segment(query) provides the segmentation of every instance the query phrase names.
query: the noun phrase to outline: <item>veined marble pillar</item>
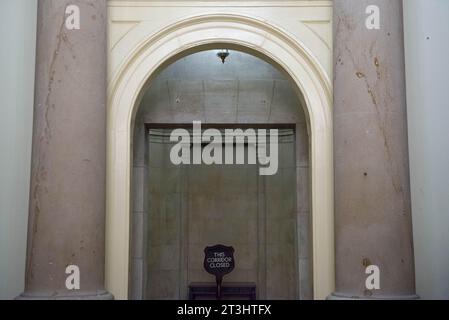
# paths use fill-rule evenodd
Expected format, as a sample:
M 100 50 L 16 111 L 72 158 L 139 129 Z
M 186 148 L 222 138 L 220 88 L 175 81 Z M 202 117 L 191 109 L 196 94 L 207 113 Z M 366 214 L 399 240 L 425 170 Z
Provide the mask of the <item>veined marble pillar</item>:
M 364 298 L 385 298 L 400 299 L 415 298 L 414 266 L 410 197 L 404 60 L 402 0 L 334 0 L 334 51 L 335 63 L 334 76 L 335 196 L 336 268 L 336 292 L 330 297 L 339 299 Z M 368 276 L 365 272 L 370 265 L 378 266 L 380 271 L 380 289 L 373 289 L 366 286 Z M 379 9 L 379 29 L 375 28 L 377 20 L 376 9 L 373 5 Z M 369 17 L 368 29 L 366 22 Z
M 113 297 L 104 290 L 105 179 L 106 121 L 106 13 L 106 0 L 39 0 L 33 147 L 26 281 L 26 292 L 19 298 L 26 299 L 108 299 Z M 80 290 L 68 290 L 66 286 L 66 268 L 70 265 L 78 266 L 80 271 Z M 79 29 L 77 23 L 78 7 L 80 20 Z

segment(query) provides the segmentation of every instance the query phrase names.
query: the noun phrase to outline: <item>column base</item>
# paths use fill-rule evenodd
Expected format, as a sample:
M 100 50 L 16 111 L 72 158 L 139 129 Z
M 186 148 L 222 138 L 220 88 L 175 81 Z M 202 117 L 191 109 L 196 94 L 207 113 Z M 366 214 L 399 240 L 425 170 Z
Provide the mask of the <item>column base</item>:
M 114 300 L 114 296 L 106 291 L 98 291 L 96 292 L 85 292 L 63 293 L 59 293 L 55 292 L 51 293 L 45 292 L 39 292 L 29 293 L 25 292 L 16 298 L 16 300 Z
M 327 297 L 327 300 L 417 300 L 421 298 L 417 295 L 379 295 L 367 296 L 353 295 L 345 293 L 340 293 L 336 292 L 331 294 L 331 295 Z

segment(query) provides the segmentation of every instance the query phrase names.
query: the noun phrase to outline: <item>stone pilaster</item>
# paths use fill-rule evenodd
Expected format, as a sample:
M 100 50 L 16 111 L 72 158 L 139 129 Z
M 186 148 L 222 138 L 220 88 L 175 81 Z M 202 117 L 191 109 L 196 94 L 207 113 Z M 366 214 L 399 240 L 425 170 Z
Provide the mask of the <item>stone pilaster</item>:
M 33 146 L 26 282 L 26 292 L 19 298 L 28 299 L 108 299 L 113 297 L 104 290 L 105 179 L 106 121 L 106 13 L 106 0 L 39 0 Z M 69 291 L 66 287 L 66 268 L 71 264 L 80 268 L 80 290 Z M 68 5 L 76 5 L 80 10 L 80 29 L 67 28 L 66 20 L 74 11 L 65 12 Z
M 330 298 L 391 298 L 395 299 L 415 298 L 414 267 L 409 178 L 409 165 L 407 137 L 402 4 L 402 0 L 334 0 L 334 47 L 335 67 L 334 71 L 335 201 L 336 265 L 336 291 Z M 369 264 L 380 267 L 380 290 L 368 290 L 365 285 L 368 275 L 364 272 Z M 368 29 L 365 22 L 369 15 L 365 12 L 370 4 L 380 8 L 380 29 Z

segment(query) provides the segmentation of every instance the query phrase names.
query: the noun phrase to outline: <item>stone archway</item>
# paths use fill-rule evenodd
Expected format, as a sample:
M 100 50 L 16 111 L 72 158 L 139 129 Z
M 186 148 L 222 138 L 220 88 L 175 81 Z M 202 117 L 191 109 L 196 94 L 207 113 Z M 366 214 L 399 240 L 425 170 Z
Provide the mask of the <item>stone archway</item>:
M 128 295 L 130 216 L 130 192 L 133 126 L 134 118 L 145 85 L 164 64 L 182 55 L 208 45 L 221 44 L 238 47 L 241 51 L 248 51 L 278 66 L 285 71 L 303 94 L 308 120 L 310 143 L 312 227 L 313 237 L 314 294 L 316 299 L 324 299 L 334 288 L 334 239 L 333 216 L 333 177 L 331 88 L 330 81 L 320 65 L 305 47 L 284 31 L 266 23 L 246 16 L 228 15 L 207 15 L 194 17 L 174 24 L 147 38 L 136 47 L 121 66 L 117 76 L 111 80 L 108 92 L 108 142 L 107 165 L 106 279 L 106 287 L 118 299 L 126 299 Z

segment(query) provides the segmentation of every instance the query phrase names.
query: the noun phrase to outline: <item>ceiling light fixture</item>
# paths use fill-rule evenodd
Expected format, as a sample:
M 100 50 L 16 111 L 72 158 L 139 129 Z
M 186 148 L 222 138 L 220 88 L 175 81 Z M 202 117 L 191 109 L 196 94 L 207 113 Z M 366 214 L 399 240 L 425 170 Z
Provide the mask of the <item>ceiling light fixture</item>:
M 230 54 L 228 49 L 224 49 L 220 51 L 217 55 L 221 60 L 223 64 L 225 63 L 227 58 L 228 58 Z

